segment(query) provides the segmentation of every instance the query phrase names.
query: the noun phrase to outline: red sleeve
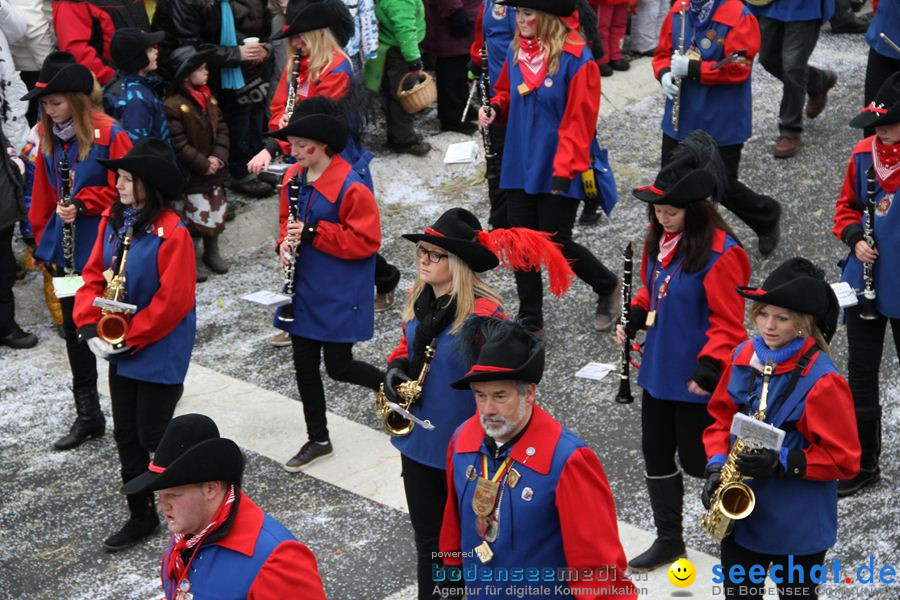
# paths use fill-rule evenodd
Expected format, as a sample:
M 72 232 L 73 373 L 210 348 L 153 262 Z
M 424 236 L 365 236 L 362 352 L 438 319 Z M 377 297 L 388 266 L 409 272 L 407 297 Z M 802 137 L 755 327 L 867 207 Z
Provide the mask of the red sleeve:
M 592 60 L 585 63 L 578 71 L 569 83 L 566 107 L 559 128 L 559 139 L 553 163 L 553 176 L 572 180 L 576 175 L 588 170 L 590 166 L 590 147 L 595 137 L 600 103 L 601 88 L 599 68 L 596 62 Z
M 110 17 L 104 10 L 94 7 L 87 2 L 53 1 L 52 6 L 52 13 L 58 48 L 73 55 L 78 62 L 87 67 L 94 73 L 101 84 L 105 85 L 115 74 L 115 70 L 106 64 L 89 42 L 94 34 L 94 19 L 100 23 L 104 53 L 108 55 L 108 46 L 115 29 Z
M 77 329 L 89 325 L 95 324 L 100 320 L 101 310 L 93 305 L 94 298 L 103 297 L 106 287 L 106 281 L 103 275 L 105 269 L 104 258 L 104 239 L 108 221 L 107 217 L 102 217 L 99 224 L 95 242 L 90 256 L 82 272 L 83 285 L 76 292 L 73 311 L 73 319 Z
M 483 10 L 479 10 L 475 24 L 474 37 L 470 49 L 470 59 L 477 68 L 481 68 L 481 57 L 480 52 L 484 43 L 483 36 Z
M 634 307 L 641 307 L 648 311 L 650 308 L 650 302 L 649 291 L 646 285 L 641 285 L 640 290 L 633 296 L 631 305 Z M 642 284 L 646 281 L 646 277 L 648 265 L 648 258 L 645 250 L 642 254 L 640 273 L 640 281 Z M 632 290 L 636 283 L 633 279 L 632 284 Z
M 862 225 L 863 214 L 859 207 L 855 183 L 857 179 L 855 153 L 850 159 L 847 166 L 839 197 L 836 203 L 833 221 L 834 225 L 832 231 L 839 240 L 843 241 L 842 234 L 849 225 Z
M 40 243 L 43 231 L 54 213 L 58 200 L 56 187 L 50 182 L 45 163 L 45 158 L 39 145 L 37 151 L 31 201 L 28 217 L 32 226 L 36 244 Z
M 754 15 L 748 13 L 741 16 L 737 24 L 727 33 L 723 47 L 724 55 L 728 56 L 739 50 L 746 50 L 746 60 L 733 62 L 717 70 L 711 69 L 718 61 L 701 61 L 700 83 L 707 85 L 723 85 L 740 83 L 744 81 L 750 76 L 753 60 L 760 48 L 760 31 L 757 19 Z
M 170 334 L 195 305 L 196 272 L 193 243 L 186 227 L 177 227 L 170 237 L 163 240 L 157 253 L 157 269 L 159 277 L 159 287 L 148 305 L 134 315 L 130 322 L 126 342 L 127 346 L 138 349 L 158 341 Z
M 346 190 L 339 211 L 339 222 L 320 221 L 316 225 L 316 232 L 312 244 L 317 250 L 345 259 L 362 259 L 370 257 L 379 249 L 381 242 L 381 231 L 378 208 L 371 191 L 363 183 L 355 183 Z
M 589 447 L 581 447 L 570 456 L 563 468 L 556 490 L 556 502 L 567 565 L 570 569 L 594 569 L 598 576 L 593 581 L 569 582 L 575 596 L 580 600 L 591 600 L 603 598 L 637 599 L 637 590 L 628 578 L 625 572 L 627 566 L 624 552 L 619 537 L 614 500 L 602 466 L 595 453 Z
M 824 481 L 853 478 L 859 472 L 860 454 L 860 444 L 857 434 L 856 418 L 853 400 L 847 381 L 839 373 L 830 373 L 818 380 L 806 396 L 804 412 L 797 424 L 797 430 L 811 443 L 804 451 L 806 459 L 806 470 L 805 479 Z
M 405 331 L 405 324 L 401 324 L 401 338 L 399 342 L 387 359 L 386 363 L 389 365 L 395 360 L 401 358 L 408 358 L 409 354 L 408 347 L 408 342 Z
M 652 62 L 653 73 L 656 79 L 660 80 L 665 71 L 670 70 L 672 54 L 673 54 L 672 39 L 672 17 L 674 12 L 678 12 L 672 8 L 666 17 L 659 32 L 658 43 Z
M 350 78 L 346 73 L 331 71 L 323 76 L 317 83 L 315 93 L 315 95 L 320 95 L 328 97 L 334 100 L 339 100 L 347 94 L 350 82 Z
M 728 455 L 731 445 L 731 436 L 730 431 L 734 415 L 738 412 L 738 407 L 733 401 L 728 391 L 732 370 L 732 360 L 727 360 L 717 386 L 707 405 L 707 411 L 713 419 L 713 423 L 705 429 L 702 438 L 708 460 L 717 455 Z
M 491 99 L 491 104 L 496 105 L 499 109 L 499 113 L 496 120 L 501 123 L 506 121 L 508 114 L 510 102 L 510 87 L 508 70 L 510 67 L 509 61 L 505 61 L 497 80 L 493 86 L 494 95 Z
M 107 181 L 105 185 L 82 187 L 73 198 L 84 205 L 86 215 L 94 215 L 101 214 L 115 202 L 118 197 L 118 192 L 116 188 L 117 171 L 113 169 L 107 169 Z M 109 154 L 110 159 L 122 158 L 132 147 L 132 141 L 126 132 L 121 131 L 110 141 Z
M 750 263 L 746 253 L 740 246 L 733 246 L 720 256 L 705 277 L 704 284 L 709 312 L 710 327 L 707 331 L 707 340 L 697 357 L 705 356 L 716 360 L 722 365 L 728 364 L 733 349 L 748 338 L 744 325 L 745 299 L 735 292 L 736 287 L 748 285 L 750 273 Z
M 451 439 L 447 449 L 446 471 L 447 483 L 447 498 L 443 514 L 443 518 L 439 541 L 439 549 L 442 554 L 444 566 L 461 566 L 462 562 L 461 551 L 461 533 L 459 525 L 459 515 L 457 503 L 457 494 L 454 482 L 453 460 L 453 449 L 456 439 L 456 433 Z
M 879 3 L 880 0 L 872 0 L 873 14 L 877 14 L 878 7 Z
M 304 545 L 295 541 L 285 541 L 278 545 L 265 562 L 251 585 L 247 598 L 251 600 L 266 600 L 274 598 L 301 598 L 305 600 L 325 600 L 326 598 L 321 577 L 318 571 L 314 554 Z

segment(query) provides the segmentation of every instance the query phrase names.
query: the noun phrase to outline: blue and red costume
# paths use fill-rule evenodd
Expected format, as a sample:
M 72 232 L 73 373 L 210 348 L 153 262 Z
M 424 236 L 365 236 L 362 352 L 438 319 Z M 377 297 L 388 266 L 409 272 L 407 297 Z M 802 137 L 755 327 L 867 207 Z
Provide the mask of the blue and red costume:
M 495 582 L 483 574 L 488 570 L 505 569 L 511 578 L 497 585 L 507 589 L 515 571 L 524 575 L 530 569 L 537 569 L 542 575 L 552 572 L 551 594 L 541 598 L 576 598 L 583 600 L 602 598 L 637 599 L 637 591 L 625 574 L 626 563 L 617 528 L 615 505 L 602 465 L 594 452 L 540 407 L 534 404 L 532 417 L 523 434 L 508 451 L 497 457 L 486 447 L 484 430 L 477 416 L 470 418 L 457 429 L 447 450 L 446 465 L 449 491 L 439 546 L 447 565 L 462 565 L 463 569 L 475 567 L 481 575 L 465 585 L 481 590 Z M 492 477 L 508 457 L 520 476 L 513 486 L 507 477 L 501 487 L 503 496 L 500 502 L 498 539 L 490 545 L 494 557 L 485 565 L 471 552 L 484 541 L 476 531 L 472 500 L 476 486 L 466 473 L 474 467 L 478 476 L 483 476 L 483 460 L 487 459 L 487 476 Z M 581 576 L 589 570 L 594 578 L 560 582 L 558 572 L 573 568 Z M 501 595 L 497 598 L 518 598 L 518 595 Z M 557 587 L 567 588 L 564 592 L 556 593 Z M 525 587 L 529 580 L 519 579 Z
M 470 59 L 476 68 L 481 68 L 481 50 L 483 46 L 487 46 L 488 74 L 491 88 L 498 79 L 504 67 L 504 63 L 516 32 L 516 7 L 495 4 L 495 0 L 483 0 L 483 9 L 479 14 L 476 21 L 474 39 L 470 48 Z
M 866 40 L 872 50 L 883 56 L 896 61 L 900 60 L 900 55 L 881 38 L 879 34 L 884 33 L 890 39 L 896 43 L 900 40 L 900 0 L 873 0 L 874 17 L 866 33 Z
M 835 0 L 775 0 L 765 6 L 749 5 L 748 7 L 752 13 L 758 17 L 766 17 L 783 22 L 816 21 L 827 22 L 835 13 Z

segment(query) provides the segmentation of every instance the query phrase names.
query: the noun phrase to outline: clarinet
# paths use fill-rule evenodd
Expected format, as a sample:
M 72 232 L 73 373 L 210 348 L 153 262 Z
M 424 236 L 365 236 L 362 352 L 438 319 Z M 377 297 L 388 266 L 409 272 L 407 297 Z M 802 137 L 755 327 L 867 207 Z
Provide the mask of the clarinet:
M 678 86 L 678 92 L 672 102 L 671 121 L 674 131 L 679 131 L 679 119 L 681 95 L 681 78 L 673 76 L 673 80 Z M 685 35 L 686 2 L 683 0 L 681 2 L 681 8 L 679 12 L 680 16 L 680 32 L 678 53 L 684 51 Z
M 874 286 L 874 262 L 864 262 L 863 267 L 864 288 L 860 305 L 860 317 L 865 320 L 875 320 L 879 316 L 876 306 L 876 292 Z M 866 221 L 864 231 L 864 238 L 867 245 L 874 249 L 876 248 L 876 242 L 874 234 L 874 227 L 876 203 L 875 199 L 876 191 L 876 180 L 874 167 L 869 167 L 866 173 L 867 191 L 867 198 L 865 210 Z
M 620 324 L 627 333 L 631 316 L 631 294 L 633 259 L 632 243 L 630 241 L 623 251 L 624 261 L 622 283 L 622 310 Z M 631 338 L 626 334 L 626 339 L 623 345 L 621 361 L 619 389 L 615 399 L 617 403 L 628 404 L 634 401 L 630 384 L 630 356 Z
M 294 246 L 290 245 L 291 250 L 290 257 L 287 265 L 283 266 L 283 270 L 284 294 L 291 298 L 291 303 L 282 306 L 277 320 L 284 322 L 294 322 L 293 305 L 294 285 L 296 262 L 296 250 Z M 295 174 L 288 184 L 287 199 L 288 197 L 288 224 L 292 224 L 298 222 L 298 203 L 300 186 L 299 181 L 299 174 Z
M 63 223 L 62 228 L 63 235 L 62 244 L 65 266 L 65 274 L 68 276 L 74 274 L 74 222 L 72 223 Z M 70 170 L 66 150 L 63 148 L 59 166 L 59 171 L 61 186 L 59 205 L 65 207 L 71 206 L 70 189 L 71 189 L 70 178 Z
M 300 61 L 296 55 L 292 59 L 292 66 L 291 77 L 288 83 L 288 94 L 284 112 L 289 122 L 295 107 L 297 95 L 297 83 L 299 79 Z
M 491 180 L 499 179 L 500 174 L 500 170 L 498 162 L 498 156 L 492 146 L 490 135 L 490 126 L 481 128 L 483 143 L 485 152 L 486 168 L 486 179 Z M 490 106 L 488 92 L 488 85 L 489 79 L 488 66 L 487 47 L 485 43 L 480 50 L 481 72 L 479 78 L 479 86 L 481 97 L 481 105 L 489 112 L 492 110 Z

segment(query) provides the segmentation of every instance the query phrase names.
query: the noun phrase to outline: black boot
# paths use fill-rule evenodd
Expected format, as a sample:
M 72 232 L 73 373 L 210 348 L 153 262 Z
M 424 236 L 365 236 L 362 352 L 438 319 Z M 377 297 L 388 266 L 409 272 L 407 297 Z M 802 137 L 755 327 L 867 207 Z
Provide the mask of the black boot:
M 98 390 L 94 389 L 79 389 L 74 392 L 77 416 L 68 434 L 54 442 L 54 448 L 58 450 L 67 450 L 77 447 L 90 438 L 102 437 L 105 432 L 105 418 L 100 408 Z
M 579 219 L 579 223 L 586 224 L 593 224 L 600 220 L 600 213 L 599 211 L 600 203 L 599 199 L 595 198 L 593 199 L 586 199 Z
M 127 495 L 127 500 L 130 514 L 129 518 L 120 530 L 102 542 L 104 547 L 108 552 L 113 552 L 127 548 L 137 543 L 156 532 L 160 524 L 159 517 L 155 508 L 152 494 Z
M 209 269 L 216 273 L 221 274 L 227 273 L 229 269 L 229 264 L 220 256 L 218 245 L 218 235 L 203 236 L 204 246 L 203 261 Z
M 667 566 L 679 558 L 687 556 L 682 536 L 682 514 L 684 489 L 682 472 L 678 472 L 672 475 L 660 477 L 647 477 L 646 480 L 655 524 L 657 531 L 657 538 L 648 550 L 629 561 L 628 566 L 634 571 L 651 570 L 660 566 Z
M 209 275 L 203 260 L 202 242 L 200 237 L 193 238 L 195 254 L 196 274 L 196 282 L 199 283 L 207 281 Z
M 858 429 L 861 448 L 860 470 L 857 476 L 849 480 L 842 480 L 838 482 L 837 492 L 839 497 L 847 497 L 855 494 L 867 486 L 873 485 L 880 481 L 880 469 L 879 462 L 881 447 L 881 425 L 880 407 L 876 409 L 878 418 L 873 420 L 870 414 L 865 415 L 866 420 L 861 420 L 858 413 Z

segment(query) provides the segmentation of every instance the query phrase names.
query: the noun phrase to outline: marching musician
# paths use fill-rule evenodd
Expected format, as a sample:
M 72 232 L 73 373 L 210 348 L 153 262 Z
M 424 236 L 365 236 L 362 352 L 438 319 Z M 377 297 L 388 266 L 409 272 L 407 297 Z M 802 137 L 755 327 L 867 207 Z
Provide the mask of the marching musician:
M 220 437 L 216 424 L 206 415 L 186 414 L 172 419 L 163 436 L 156 454 L 140 475 L 123 486 L 122 493 L 132 495 L 157 494 L 171 536 L 163 556 L 160 574 L 165 600 L 181 600 L 193 598 L 244 598 L 251 599 L 291 598 L 307 600 L 325 600 L 325 594 L 314 554 L 294 537 L 288 529 L 252 501 L 241 488 L 245 461 L 240 449 L 232 440 Z
M 576 577 L 552 586 L 554 592 L 541 598 L 577 597 L 582 600 L 600 598 L 637 599 L 637 591 L 625 574 L 625 557 L 618 534 L 614 501 L 601 463 L 593 451 L 536 403 L 537 387 L 544 371 L 544 350 L 542 344 L 519 324 L 485 317 L 462 342 L 463 351 L 476 355 L 472 368 L 451 386 L 474 394 L 478 412 L 457 428 L 450 442 L 446 458 L 448 494 L 439 546 L 447 564 L 485 569 L 552 569 L 554 574 L 569 569 L 581 576 L 590 571 L 594 578 L 585 581 Z M 491 578 L 478 577 L 475 581 L 466 580 L 467 587 L 482 591 Z M 504 584 L 504 593 L 498 598 L 520 598 L 513 588 Z
M 375 254 L 382 242 L 378 207 L 371 191 L 340 153 L 347 143 L 347 129 L 338 118 L 334 103 L 321 95 L 298 103 L 287 126 L 270 134 L 274 138 L 289 142 L 296 162 L 286 170 L 282 181 L 278 251 L 283 268 L 294 261 L 292 285 L 294 292 L 290 311 L 293 317 L 290 322 L 283 320 L 285 309 L 279 309 L 273 325 L 290 335 L 299 394 L 303 405 L 308 441 L 283 467 L 290 472 L 297 472 L 312 462 L 333 452 L 327 427 L 325 397 L 320 372 L 321 357 L 323 353 L 326 370 L 331 378 L 377 390 L 383 379 L 382 370 L 352 357 L 353 343 L 371 338 L 374 330 L 373 297 L 370 290 L 375 268 Z M 291 207 L 288 193 L 295 176 L 300 190 L 296 199 L 296 221 L 290 222 Z
M 887 79 L 874 98 L 849 124 L 854 127 L 873 128 L 876 134 L 860 141 L 855 148 L 848 164 L 840 195 L 835 208 L 833 233 L 851 249 L 843 264 L 842 280 L 858 290 L 864 289 L 864 264 L 872 265 L 871 286 L 875 293 L 874 311 L 865 319 L 860 305 L 845 309 L 848 343 L 848 379 L 856 410 L 856 419 L 862 452 L 859 474 L 854 479 L 838 483 L 839 496 L 848 496 L 880 480 L 881 416 L 879 377 L 887 321 L 891 322 L 896 357 L 900 356 L 900 296 L 897 289 L 897 275 L 900 270 L 900 210 L 893 206 L 900 180 L 900 71 Z M 871 247 L 865 238 L 864 229 L 869 225 L 865 216 L 867 199 L 867 172 L 873 168 L 874 182 L 874 220 L 872 226 L 876 247 Z
M 507 215 L 509 225 L 551 233 L 578 275 L 598 296 L 594 326 L 599 332 L 608 329 L 617 310 L 617 278 L 590 251 L 573 240 L 572 232 L 579 204 L 587 197 L 582 180 L 586 173 L 593 177 L 593 159 L 600 151 L 595 137 L 600 98 L 600 78 L 597 64 L 581 36 L 563 21 L 574 12 L 575 0 L 498 0 L 498 4 L 516 7 L 516 35 L 506 53 L 505 63 L 495 84 L 490 109 L 483 107 L 479 111 L 480 124 L 485 128 L 497 120 L 507 124 L 499 188 L 507 190 Z M 515 274 L 520 305 L 518 318 L 533 332 L 543 333 L 543 298 L 540 272 L 523 272 Z
M 643 390 L 641 410 L 641 442 L 646 471 L 646 481 L 657 537 L 649 549 L 628 562 L 632 570 L 647 570 L 669 564 L 686 554 L 682 535 L 683 473 L 702 478 L 706 462 L 701 433 L 712 421 L 705 408 L 733 348 L 745 339 L 743 299 L 732 292 L 736 286 L 748 283 L 751 263 L 737 238 L 711 202 L 725 190 L 724 170 L 713 138 L 698 130 L 687 137 L 673 152 L 672 161 L 659 172 L 653 185 L 634 190 L 632 195 L 647 203 L 650 224 L 644 244 L 641 266 L 642 287 L 632 301 L 629 339 L 641 328 L 647 329 L 638 381 Z M 617 342 L 624 343 L 626 333 L 620 324 L 616 327 Z
M 65 274 L 68 251 L 64 246 L 64 225 L 72 224 L 72 266 L 74 273 L 82 273 L 94 246 L 102 213 L 112 205 L 117 196 L 115 175 L 96 161 L 101 158 L 120 158 L 133 145 L 127 133 L 112 119 L 93 106 L 90 95 L 94 87 L 94 78 L 90 71 L 65 52 L 53 52 L 45 59 L 36 85 L 22 100 L 40 99 L 42 115 L 39 125 L 39 157 L 36 164 L 29 217 L 37 244 L 34 255 L 55 276 Z M 97 381 L 96 359 L 86 344 L 79 342 L 73 317 L 74 297 L 60 298 L 68 359 L 72 375 L 72 386 L 77 416 L 68 434 L 53 443 L 57 451 L 75 448 L 89 438 L 102 436 L 105 432 L 105 419 L 100 408 Z M 59 164 L 64 153 L 68 164 L 70 205 L 62 206 L 63 174 Z
M 721 203 L 748 225 L 758 236 L 760 254 L 769 255 L 779 241 L 781 205 L 771 197 L 757 193 L 737 179 L 743 146 L 752 133 L 751 71 L 754 57 L 761 46 L 758 21 L 740 0 L 686 0 L 675 2 L 664 21 L 653 61 L 654 74 L 661 83 L 666 99 L 662 125 L 662 167 L 668 163 L 677 144 L 692 131 L 700 129 L 710 134 L 716 142 L 728 173 L 728 186 Z
M 733 532 L 721 542 L 721 564 L 726 575 L 735 564 L 743 567 L 746 574 L 756 565 L 785 581 L 779 585 L 779 597 L 817 598 L 817 584 L 811 580 L 811 567 L 822 564 L 827 550 L 835 543 L 837 530 L 837 479 L 853 478 L 859 467 L 860 448 L 854 432 L 853 406 L 847 381 L 839 374 L 830 357 L 828 343 L 835 330 L 839 311 L 837 300 L 822 271 L 806 259 L 793 257 L 776 268 L 759 288 L 738 287 L 738 293 L 752 301 L 751 317 L 759 335 L 735 348 L 707 408 L 714 421 L 702 436 L 709 462 L 701 500 L 708 509 L 723 476 L 721 472 L 732 445 L 731 426 L 737 412 L 752 416 L 760 410 L 765 363 L 775 366 L 767 387 L 764 422 L 786 431 L 781 449 L 762 448 L 736 454 L 734 464 L 756 496 L 751 514 L 733 522 Z M 726 576 L 724 586 L 727 600 L 753 599 L 765 594 L 765 584 L 745 580 L 738 585 Z M 788 583 L 790 563 L 801 566 L 804 579 Z
M 99 225 L 97 242 L 83 272 L 84 284 L 76 293 L 74 315 L 79 337 L 96 356 L 109 362 L 109 382 L 116 446 L 120 458 L 122 481 L 126 483 L 143 472 L 173 415 L 175 407 L 182 395 L 196 333 L 194 256 L 190 233 L 170 204 L 180 198 L 184 181 L 174 161 L 171 146 L 159 138 L 142 138 L 120 159 L 98 159 L 99 163 L 117 175 L 118 201 L 105 211 Z M 122 527 L 102 543 L 108 551 L 117 551 L 133 545 L 157 530 L 159 521 L 151 493 L 128 495 L 127 500 L 130 516 Z M 95 298 L 102 298 L 111 284 L 109 275 L 124 275 L 124 301 L 138 308 L 127 321 L 127 329 L 121 341 L 110 340 L 104 326 L 104 314 L 94 304 Z
M 874 17 L 869 26 L 865 38 L 870 47 L 868 55 L 864 88 L 864 104 L 869 105 L 884 82 L 894 73 L 900 71 L 900 6 L 900 0 L 880 0 L 873 3 Z M 864 127 L 864 137 L 868 137 L 874 134 L 874 130 L 870 127 Z M 887 41 L 881 35 L 887 36 Z

